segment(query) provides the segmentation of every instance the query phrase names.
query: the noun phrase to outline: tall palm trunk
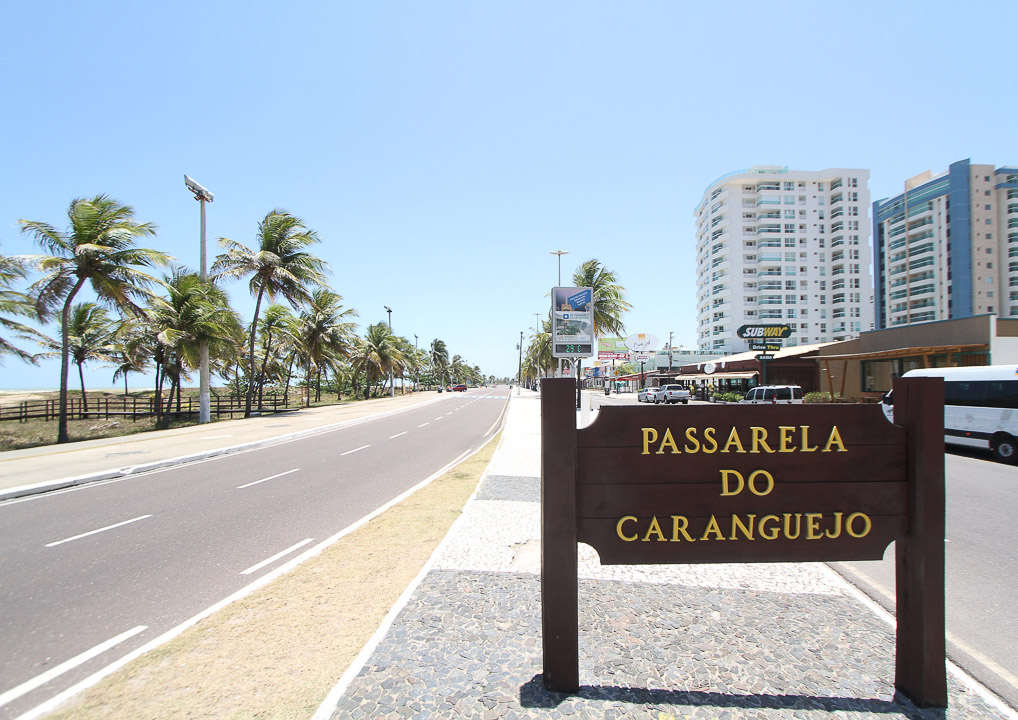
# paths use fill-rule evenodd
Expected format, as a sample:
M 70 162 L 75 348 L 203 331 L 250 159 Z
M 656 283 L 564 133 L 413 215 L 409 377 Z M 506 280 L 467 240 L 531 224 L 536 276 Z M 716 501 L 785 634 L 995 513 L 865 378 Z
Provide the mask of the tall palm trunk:
M 271 327 L 266 335 L 266 344 L 265 353 L 262 362 L 260 372 L 260 378 L 262 378 L 259 388 L 259 392 L 258 403 L 260 408 L 263 404 L 264 380 L 271 347 L 272 336 Z
M 88 413 L 88 406 L 83 374 L 83 363 L 77 363 L 82 400 L 82 408 L 84 413 Z
M 69 367 L 69 319 L 71 306 L 75 296 L 85 282 L 85 277 L 80 277 L 66 298 L 61 314 L 61 366 L 59 400 L 58 435 L 57 443 L 69 443 L 68 422 L 68 383 L 67 378 Z
M 251 413 L 255 378 L 255 344 L 257 329 L 257 323 L 260 311 L 260 306 L 264 292 L 264 283 L 260 288 L 257 296 L 255 312 L 250 331 L 249 348 L 249 358 L 248 371 L 250 376 L 248 386 L 245 409 L 245 418 L 250 417 Z

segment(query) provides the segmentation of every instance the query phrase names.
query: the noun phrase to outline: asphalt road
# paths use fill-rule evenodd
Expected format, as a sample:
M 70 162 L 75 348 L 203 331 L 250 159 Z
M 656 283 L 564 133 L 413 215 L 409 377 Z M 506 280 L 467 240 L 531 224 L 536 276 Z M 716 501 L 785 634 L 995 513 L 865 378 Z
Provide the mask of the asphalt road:
M 945 458 L 947 507 L 945 556 L 946 560 L 946 621 L 949 658 L 1018 709 L 1018 590 L 1018 524 L 1013 519 L 1018 506 L 1018 467 L 994 462 L 989 452 L 957 450 L 950 446 Z M 893 613 L 895 593 L 895 548 L 892 542 L 881 561 L 836 563 L 832 566 L 888 610 Z
M 270 446 L 154 472 L 6 502 L 0 508 L 0 719 L 15 718 L 235 593 L 295 557 L 343 530 L 481 445 L 492 435 L 507 403 L 506 389 L 475 389 L 402 412 Z

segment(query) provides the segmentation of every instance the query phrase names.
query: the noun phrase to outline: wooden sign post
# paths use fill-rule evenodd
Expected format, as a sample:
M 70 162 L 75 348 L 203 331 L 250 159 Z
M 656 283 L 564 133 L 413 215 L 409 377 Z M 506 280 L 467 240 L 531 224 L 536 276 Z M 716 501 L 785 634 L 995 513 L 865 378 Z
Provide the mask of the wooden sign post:
M 597 551 L 603 564 L 842 561 L 881 559 L 889 542 L 897 541 L 897 622 L 896 687 L 921 707 L 947 707 L 944 598 L 944 544 L 943 381 L 937 377 L 894 381 L 895 424 L 888 423 L 878 405 L 605 407 L 593 425 L 577 431 L 572 379 L 542 380 L 542 619 L 545 687 L 564 693 L 579 689 L 578 664 L 577 542 L 587 543 Z

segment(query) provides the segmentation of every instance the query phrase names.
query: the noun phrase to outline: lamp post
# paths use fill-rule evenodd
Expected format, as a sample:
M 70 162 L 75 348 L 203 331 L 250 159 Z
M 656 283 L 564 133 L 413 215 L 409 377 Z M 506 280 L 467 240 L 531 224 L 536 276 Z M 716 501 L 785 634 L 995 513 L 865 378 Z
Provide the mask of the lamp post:
M 185 186 L 193 193 L 195 198 L 200 204 L 200 257 L 199 276 L 203 283 L 207 280 L 206 261 L 206 202 L 213 202 L 213 194 L 185 174 Z M 210 417 L 209 358 L 207 341 L 203 339 L 200 343 L 200 369 L 199 424 L 210 423 Z
M 394 397 L 394 377 L 392 372 L 391 361 L 390 362 L 390 367 L 389 371 L 390 381 L 390 397 Z M 390 334 L 392 334 L 392 329 L 391 316 L 392 312 L 391 308 L 387 306 L 383 306 L 388 314 L 388 323 Z
M 561 286 L 561 256 L 570 252 L 566 250 L 556 250 L 549 253 L 558 256 L 558 286 L 562 287 Z
M 522 330 L 520 334 L 520 339 L 518 347 L 519 351 L 519 360 L 517 380 L 517 395 L 521 394 L 520 393 L 520 385 L 522 381 L 522 355 L 523 337 L 524 333 Z

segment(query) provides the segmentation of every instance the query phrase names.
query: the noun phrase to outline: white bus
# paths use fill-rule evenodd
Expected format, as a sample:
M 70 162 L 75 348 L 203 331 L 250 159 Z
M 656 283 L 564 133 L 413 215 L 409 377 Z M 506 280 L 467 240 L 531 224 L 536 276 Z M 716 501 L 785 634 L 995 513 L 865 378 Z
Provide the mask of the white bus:
M 945 441 L 949 443 L 992 450 L 995 459 L 1001 462 L 1014 463 L 1018 460 L 1018 447 L 1015 442 L 1018 437 L 1018 365 L 994 365 L 973 367 L 917 369 L 905 373 L 903 377 L 942 377 L 945 381 Z M 890 420 L 893 415 L 893 398 L 890 390 L 882 399 L 884 412 Z

